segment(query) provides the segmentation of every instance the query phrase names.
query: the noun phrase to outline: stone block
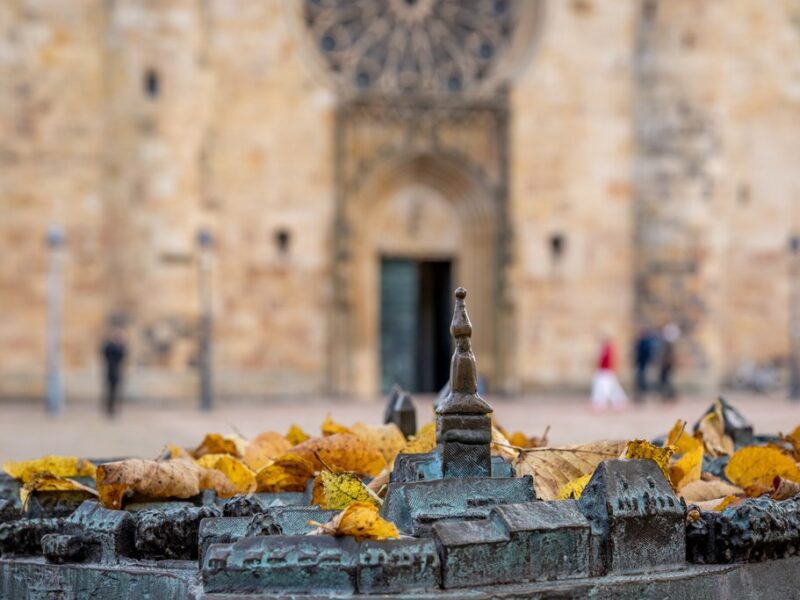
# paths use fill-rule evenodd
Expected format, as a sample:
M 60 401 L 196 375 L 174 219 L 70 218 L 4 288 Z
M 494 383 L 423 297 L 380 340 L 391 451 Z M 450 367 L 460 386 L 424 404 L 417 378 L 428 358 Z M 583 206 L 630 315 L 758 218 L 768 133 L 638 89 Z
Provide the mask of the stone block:
M 318 536 L 269 536 L 247 537 L 232 544 L 216 544 L 209 547 L 201 570 L 205 592 L 248 593 L 287 593 L 323 595 L 353 594 L 356 590 L 358 548 L 353 539 L 322 535 Z
M 684 564 L 686 555 L 685 530 L 685 507 L 675 495 L 656 463 L 650 460 L 620 460 L 609 460 L 600 464 L 587 485 L 578 503 L 581 511 L 592 525 L 593 546 L 591 571 L 593 575 L 615 572 L 634 572 Z
M 131 557 L 135 555 L 134 544 L 135 519 L 128 511 L 107 509 L 98 502 L 93 500 L 87 500 L 64 522 L 71 526 L 76 526 L 81 530 L 86 542 L 91 548 L 87 549 L 90 559 L 106 563 L 114 563 L 125 557 Z
M 0 524 L 0 556 L 36 556 L 42 554 L 42 537 L 51 533 L 64 533 L 65 525 L 63 519 L 33 519 L 23 518 Z
M 441 455 L 438 449 L 428 453 L 412 454 L 398 454 L 395 460 L 395 466 L 391 473 L 391 482 L 408 482 L 439 479 L 443 478 Z M 514 476 L 514 470 L 511 464 L 500 456 L 491 456 L 490 468 L 492 478 L 510 478 Z
M 532 477 L 527 476 L 520 478 L 500 479 L 482 478 L 445 479 L 404 483 L 391 483 L 381 512 L 385 518 L 395 523 L 402 533 L 418 536 L 426 535 L 434 523 L 447 519 L 475 519 L 487 517 L 492 507 L 499 504 L 519 503 L 531 501 L 535 499 Z
M 277 507 L 268 509 L 263 513 L 252 517 L 248 526 L 246 536 L 275 535 L 303 535 L 313 530 L 314 526 L 308 524 L 309 520 L 325 523 L 334 517 L 339 511 L 325 510 L 315 506 L 292 506 L 288 507 Z
M 700 511 L 698 520 L 687 520 L 686 529 L 687 557 L 690 562 L 706 564 L 745 562 L 755 562 L 772 559 L 781 559 L 796 555 L 800 550 L 800 497 L 780 501 L 762 497 L 745 500 L 742 504 L 720 512 Z
M 0 472 L 0 500 L 6 500 L 14 506 L 21 509 L 20 494 L 21 482 L 13 478 L 4 472 Z
M 223 517 L 212 517 L 201 519 L 198 531 L 198 558 L 201 565 L 208 548 L 213 544 L 232 543 L 246 536 L 247 531 L 252 517 L 248 516 L 242 516 L 234 517 L 227 516 Z
M 585 577 L 589 575 L 590 524 L 580 511 L 575 500 L 501 505 L 492 508 L 492 517 L 501 520 L 512 539 L 525 543 L 528 560 L 524 573 L 524 580 L 532 581 L 580 577 Z
M 367 541 L 361 543 L 358 554 L 358 567 L 357 586 L 360 594 L 403 593 L 413 591 L 427 591 L 439 589 L 441 582 L 441 569 L 438 552 L 434 541 L 429 539 L 401 539 L 397 540 Z
M 502 583 L 513 580 L 509 578 L 509 572 L 524 570 L 527 560 L 524 543 L 511 540 L 509 533 L 500 521 L 494 519 L 444 521 L 433 525 L 433 533 L 440 548 L 442 567 L 442 584 L 445 589 Z
M 485 477 L 491 477 L 491 446 L 487 443 L 473 444 L 457 442 L 448 442 L 443 444 L 441 450 L 442 474 L 444 478 Z
M 68 517 L 80 507 L 82 503 L 95 497 L 91 493 L 79 490 L 72 491 L 35 491 L 29 494 L 25 507 L 25 513 L 28 518 L 49 518 Z
M 0 499 L 0 524 L 18 519 L 23 516 L 17 506 L 9 500 L 5 499 Z
M 444 521 L 433 525 L 433 533 L 441 552 L 443 587 L 450 588 L 581 577 L 587 576 L 589 571 L 589 546 L 590 526 L 573 501 L 559 502 L 537 502 L 499 505 L 492 508 L 489 518 L 472 521 Z
M 203 519 L 221 516 L 221 510 L 215 506 L 193 506 L 176 509 L 143 511 L 137 514 L 135 540 L 136 550 L 139 557 L 150 559 L 173 559 L 196 560 L 198 556 L 198 535 L 200 524 Z

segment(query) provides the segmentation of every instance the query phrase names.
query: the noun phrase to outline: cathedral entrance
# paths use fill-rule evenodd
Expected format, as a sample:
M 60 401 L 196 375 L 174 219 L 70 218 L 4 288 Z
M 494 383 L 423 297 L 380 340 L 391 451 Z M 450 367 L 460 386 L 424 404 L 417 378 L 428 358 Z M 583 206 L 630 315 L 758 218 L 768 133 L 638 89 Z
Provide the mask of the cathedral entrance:
M 380 273 L 380 330 L 381 388 L 386 393 L 395 383 L 410 391 L 428 393 L 437 391 L 447 382 L 451 343 L 449 333 L 449 323 L 451 310 L 452 262 L 448 260 L 423 261 L 399 258 L 382 258 Z

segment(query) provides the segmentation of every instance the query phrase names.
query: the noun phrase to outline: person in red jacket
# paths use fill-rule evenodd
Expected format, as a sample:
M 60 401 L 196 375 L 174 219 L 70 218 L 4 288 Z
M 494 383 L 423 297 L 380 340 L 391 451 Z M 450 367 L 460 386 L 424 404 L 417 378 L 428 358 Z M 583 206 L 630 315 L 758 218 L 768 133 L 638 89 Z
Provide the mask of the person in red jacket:
M 628 399 L 620 384 L 615 372 L 615 348 L 609 337 L 604 337 L 602 343 L 600 354 L 597 363 L 597 368 L 592 380 L 592 408 L 599 411 L 611 406 L 618 409 L 622 409 L 627 405 Z

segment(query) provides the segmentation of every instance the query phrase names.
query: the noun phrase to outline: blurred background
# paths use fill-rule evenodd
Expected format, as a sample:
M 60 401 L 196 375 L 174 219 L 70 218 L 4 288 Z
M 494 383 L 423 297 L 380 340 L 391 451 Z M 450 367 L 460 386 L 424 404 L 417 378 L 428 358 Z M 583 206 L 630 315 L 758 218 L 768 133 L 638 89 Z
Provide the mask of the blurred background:
M 0 420 L 12 435 L 47 407 L 53 414 L 103 406 L 112 380 L 115 399 L 148 423 L 168 408 L 263 406 L 314 407 L 313 415 L 377 397 L 396 382 L 418 394 L 436 393 L 448 380 L 452 288 L 466 286 L 482 388 L 526 416 L 551 405 L 554 420 L 563 412 L 558 395 L 588 404 L 590 384 L 610 345 L 611 365 L 631 397 L 643 372 L 654 404 L 680 396 L 708 403 L 719 390 L 734 389 L 744 403 L 773 402 L 764 418 L 791 419 L 786 398 L 800 394 L 800 0 L 74 0 L 2 0 L 0 10 Z M 63 421 L 55 431 L 81 437 Z M 667 394 L 663 386 L 664 360 L 670 368 Z

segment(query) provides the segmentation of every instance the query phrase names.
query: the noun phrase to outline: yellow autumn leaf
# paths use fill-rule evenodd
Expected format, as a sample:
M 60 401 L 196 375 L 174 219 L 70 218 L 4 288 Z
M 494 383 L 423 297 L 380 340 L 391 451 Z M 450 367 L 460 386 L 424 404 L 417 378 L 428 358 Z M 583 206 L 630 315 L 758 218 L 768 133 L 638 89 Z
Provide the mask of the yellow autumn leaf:
M 257 492 L 274 492 L 305 491 L 308 480 L 314 476 L 315 469 L 314 464 L 302 456 L 290 452 L 279 457 L 271 464 L 258 471 L 256 475 Z
M 675 446 L 675 454 L 684 454 L 702 445 L 702 443 L 699 439 L 688 434 L 685 430 L 686 421 L 678 420 L 668 434 L 665 446 Z
M 533 476 L 535 489 L 538 498 L 544 500 L 554 500 L 558 499 L 561 488 L 576 478 L 593 473 L 598 464 L 605 460 L 619 458 L 627 443 L 623 441 L 601 441 L 588 444 L 558 448 L 532 448 L 521 451 L 518 457 L 513 463 L 514 469 L 518 477 L 529 474 Z
M 327 524 L 320 524 L 317 533 L 323 533 L 338 536 L 353 536 L 355 541 L 372 540 L 381 540 L 400 537 L 399 532 L 394 524 L 380 517 L 377 505 L 365 502 L 352 502 Z
M 220 487 L 214 484 L 217 480 L 206 477 L 201 477 L 201 486 L 204 490 L 207 486 L 211 489 L 215 489 L 220 497 L 229 497 L 237 494 L 245 494 L 254 492 L 256 488 L 256 477 L 254 472 L 247 466 L 236 458 L 228 454 L 207 454 L 197 460 L 197 464 L 203 469 L 220 471 L 232 485 Z
M 328 414 L 321 425 L 321 431 L 323 436 L 325 437 L 343 433 L 347 434 L 352 433 L 351 429 L 341 424 L 334 422 L 330 414 Z
M 703 446 L 698 443 L 695 448 L 684 453 L 682 457 L 669 467 L 670 481 L 674 490 L 679 491 L 688 483 L 699 480 L 702 474 L 703 452 Z
M 336 434 L 323 438 L 313 438 L 293 448 L 288 452 L 302 457 L 313 465 L 313 471 L 317 472 L 325 468 L 335 471 L 348 471 L 363 475 L 374 476 L 380 473 L 386 465 L 386 461 L 381 453 L 369 443 L 354 434 Z
M 27 499 L 31 493 L 39 491 L 79 491 L 84 492 L 92 496 L 98 496 L 97 491 L 92 488 L 70 479 L 54 475 L 48 472 L 37 472 L 20 488 L 20 499 L 24 507 L 27 503 Z
M 275 432 L 263 432 L 254 438 L 248 441 L 243 453 L 243 461 L 247 466 L 256 471 L 270 464 L 274 459 L 288 451 L 293 445 L 290 441 L 280 434 Z
M 435 422 L 430 422 L 419 429 L 416 435 L 410 438 L 401 452 L 405 454 L 416 454 L 427 453 L 433 450 L 436 446 L 436 426 Z
M 724 420 L 722 414 L 722 409 L 721 404 L 718 399 L 714 405 L 714 411 L 707 414 L 701 419 L 697 426 L 697 431 L 701 436 L 705 451 L 710 457 L 731 456 L 734 452 L 734 445 L 733 441 L 724 431 Z
M 320 474 L 325 502 L 325 508 L 333 510 L 341 510 L 354 502 L 363 502 L 373 504 L 377 506 L 380 504 L 376 496 L 370 493 L 356 474 L 352 473 L 333 473 L 324 469 Z
M 207 454 L 228 454 L 237 457 L 242 457 L 247 444 L 246 440 L 237 435 L 224 435 L 216 433 L 211 433 L 206 435 L 200 444 L 191 454 L 196 458 L 200 458 Z
M 183 499 L 198 495 L 200 488 L 201 468 L 191 460 L 180 459 L 163 461 L 140 459 L 129 459 L 121 461 L 102 464 L 97 469 L 96 476 L 97 490 L 102 504 L 107 508 L 120 509 L 124 498 L 134 494 L 148 498 L 176 498 Z
M 3 464 L 3 469 L 8 475 L 25 483 L 29 481 L 38 473 L 46 472 L 59 477 L 95 477 L 96 467 L 89 461 L 72 456 L 63 456 L 47 455 L 35 460 L 21 461 L 8 461 Z
M 406 445 L 406 441 L 405 437 L 396 424 L 392 423 L 379 426 L 374 426 L 361 423 L 357 423 L 351 428 L 352 433 L 360 437 L 369 443 L 382 454 L 387 464 L 391 464 L 394 460 L 396 456 Z
M 293 446 L 299 445 L 309 439 L 311 437 L 297 425 L 293 424 L 290 427 L 285 437 L 290 443 Z
M 579 499 L 585 487 L 589 482 L 593 474 L 589 473 L 572 480 L 560 488 L 559 497 L 560 500 L 575 499 Z
M 515 431 L 509 436 L 509 440 L 510 444 L 522 448 L 527 448 L 529 444 L 528 436 L 523 433 L 519 431 Z
M 800 469 L 791 457 L 774 448 L 768 447 L 745 447 L 734 453 L 725 469 L 725 475 L 729 481 L 745 489 L 749 495 L 759 495 L 763 492 L 773 489 L 773 483 L 776 477 L 793 481 L 800 482 Z
M 661 447 L 656 446 L 645 440 L 637 440 L 629 441 L 625 453 L 625 458 L 632 459 L 649 459 L 656 462 L 664 475 L 665 479 L 670 482 L 669 465 L 670 459 L 674 453 L 675 448 L 671 446 Z
M 191 459 L 192 457 L 185 449 L 181 447 L 174 444 L 167 444 L 166 448 L 166 452 L 169 459 Z

